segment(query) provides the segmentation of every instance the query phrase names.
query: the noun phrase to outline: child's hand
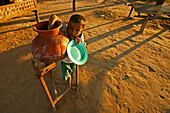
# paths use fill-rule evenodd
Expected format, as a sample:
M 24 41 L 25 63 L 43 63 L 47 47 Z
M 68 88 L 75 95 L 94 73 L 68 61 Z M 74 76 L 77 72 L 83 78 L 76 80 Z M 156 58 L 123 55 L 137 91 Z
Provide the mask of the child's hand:
M 76 45 L 78 45 L 81 41 L 82 40 L 78 37 L 77 36 L 74 40 Z

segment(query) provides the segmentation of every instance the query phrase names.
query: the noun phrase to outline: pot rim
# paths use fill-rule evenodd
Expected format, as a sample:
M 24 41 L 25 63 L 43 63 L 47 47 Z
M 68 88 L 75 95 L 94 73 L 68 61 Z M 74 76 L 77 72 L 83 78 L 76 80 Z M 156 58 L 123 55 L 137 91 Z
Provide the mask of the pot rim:
M 37 23 L 37 24 L 33 26 L 33 30 L 39 32 L 43 32 L 56 31 L 56 30 L 61 28 L 62 24 L 59 20 L 60 24 L 58 27 L 52 29 L 46 30 L 41 30 L 37 29 L 37 26 L 41 24 L 48 23 L 50 21 L 42 21 L 44 22 Z

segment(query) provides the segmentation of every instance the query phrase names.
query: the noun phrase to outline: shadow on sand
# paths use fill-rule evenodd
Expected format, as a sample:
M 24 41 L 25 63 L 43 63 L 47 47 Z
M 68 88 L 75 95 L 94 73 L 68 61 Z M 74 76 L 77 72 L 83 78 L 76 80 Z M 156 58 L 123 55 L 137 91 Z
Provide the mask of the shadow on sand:
M 0 112 L 7 113 L 12 113 L 10 112 L 17 113 L 23 111 L 23 113 L 47 113 L 51 113 L 54 111 L 49 108 L 50 104 L 44 92 L 42 87 L 38 81 L 34 77 L 34 71 L 31 62 L 33 58 L 30 52 L 30 43 L 7 51 L 0 54 L 0 79 L 0 87 L 1 91 L 0 96 L 1 103 L 0 104 Z M 134 35 L 130 36 L 110 45 L 91 53 L 88 60 L 87 64 L 82 67 L 87 68 L 91 71 L 94 72 L 94 76 L 86 85 L 80 84 L 80 92 L 74 92 L 68 96 L 72 98 L 66 98 L 65 101 L 60 101 L 57 105 L 57 112 L 63 111 L 67 107 L 67 112 L 79 112 L 84 111 L 96 113 L 100 110 L 101 106 L 100 105 L 104 99 L 102 95 L 107 72 L 112 69 L 119 64 L 119 60 L 129 54 L 133 51 L 150 41 L 167 30 L 168 29 L 164 29 L 134 46 L 118 55 L 114 57 L 110 57 L 110 60 L 103 58 L 98 59 L 94 56 L 100 53 L 116 46 L 122 43 L 127 40 L 129 40 L 141 34 L 135 33 Z M 86 40 L 88 44 L 90 44 L 102 39 L 106 38 L 109 36 L 130 28 L 135 24 L 138 24 L 142 21 L 139 21 L 119 28 L 111 31 Z M 118 96 L 112 88 L 110 93 L 118 100 L 119 98 L 119 94 Z M 94 110 L 94 106 L 90 106 L 89 103 L 98 103 Z M 105 64 L 109 64 L 100 66 L 99 66 L 98 62 Z M 96 89 L 90 90 L 91 85 Z M 86 30 L 94 29 L 96 27 L 93 27 Z M 109 89 L 109 86 L 105 86 Z M 105 25 L 104 23 L 100 26 Z M 78 105 L 81 104 L 81 107 Z M 92 99 L 95 98 L 95 100 Z M 113 108 L 116 109 L 118 108 Z

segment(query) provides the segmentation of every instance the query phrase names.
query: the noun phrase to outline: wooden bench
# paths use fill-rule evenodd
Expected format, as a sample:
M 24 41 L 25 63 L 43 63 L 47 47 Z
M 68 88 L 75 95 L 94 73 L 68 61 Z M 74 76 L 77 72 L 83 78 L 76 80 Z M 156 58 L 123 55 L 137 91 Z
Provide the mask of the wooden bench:
M 22 1 L 14 3 L 13 3 L 2 5 L 0 7 L 0 22 L 3 22 L 11 18 L 16 17 L 29 12 L 34 12 L 35 14 L 37 23 L 41 22 L 40 21 L 39 19 L 38 12 L 37 1 L 35 0 L 24 0 L 26 1 Z M 76 9 L 75 4 L 76 0 L 73 0 L 73 11 L 77 10 Z
M 0 8 L 0 22 L 3 22 L 11 18 L 16 17 L 29 12 L 34 12 L 35 14 L 37 23 L 39 22 L 39 18 L 37 9 L 38 9 L 36 0 L 25 0 L 27 1 L 22 1 L 14 3 L 7 4 L 5 5 L 1 5 Z
M 142 13 L 147 14 L 147 16 L 144 21 L 141 27 L 139 32 L 143 33 L 144 30 L 147 23 L 149 19 L 154 17 L 158 15 L 170 15 L 170 5 L 155 4 L 151 3 L 140 3 L 134 2 L 129 5 L 132 7 L 131 9 L 128 17 L 130 17 L 133 10 L 134 9 L 138 14 Z

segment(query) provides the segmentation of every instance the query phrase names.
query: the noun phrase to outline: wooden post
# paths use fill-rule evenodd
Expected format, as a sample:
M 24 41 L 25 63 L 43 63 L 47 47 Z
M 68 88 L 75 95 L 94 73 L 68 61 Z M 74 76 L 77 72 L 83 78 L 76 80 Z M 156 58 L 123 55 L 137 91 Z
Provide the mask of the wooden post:
M 148 15 L 145 19 L 143 23 L 139 32 L 142 33 L 143 33 L 143 32 L 148 21 L 151 16 L 152 15 Z
M 133 6 L 132 6 L 129 14 L 128 17 L 130 17 L 133 10 Z
M 40 21 L 39 17 L 38 12 L 37 10 L 32 11 L 35 13 L 37 23 L 41 22 Z
M 75 0 L 73 0 L 73 11 L 75 11 Z
M 76 91 L 78 91 L 79 83 L 79 67 L 80 66 L 76 65 Z

